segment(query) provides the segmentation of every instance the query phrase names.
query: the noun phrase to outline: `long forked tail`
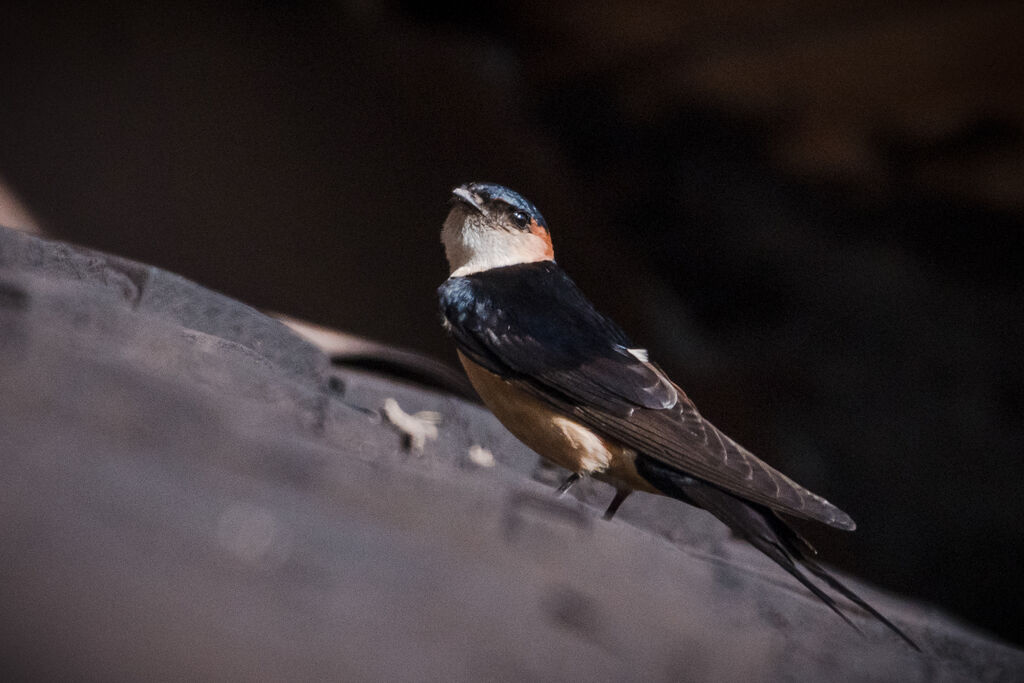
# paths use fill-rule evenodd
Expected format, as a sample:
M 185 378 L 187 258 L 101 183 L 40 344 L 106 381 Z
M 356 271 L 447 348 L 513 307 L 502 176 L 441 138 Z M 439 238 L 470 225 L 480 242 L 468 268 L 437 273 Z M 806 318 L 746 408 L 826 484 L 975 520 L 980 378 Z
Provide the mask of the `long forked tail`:
M 725 491 L 649 459 L 643 458 L 637 461 L 638 469 L 644 477 L 665 494 L 706 510 L 728 526 L 788 572 L 855 630 L 861 631 L 840 609 L 835 600 L 801 571 L 800 565 L 833 589 L 863 609 L 891 630 L 915 650 L 921 651 L 919 646 L 897 626 L 825 570 L 812 556 L 816 553 L 811 546 L 770 509 L 762 505 L 743 500 Z

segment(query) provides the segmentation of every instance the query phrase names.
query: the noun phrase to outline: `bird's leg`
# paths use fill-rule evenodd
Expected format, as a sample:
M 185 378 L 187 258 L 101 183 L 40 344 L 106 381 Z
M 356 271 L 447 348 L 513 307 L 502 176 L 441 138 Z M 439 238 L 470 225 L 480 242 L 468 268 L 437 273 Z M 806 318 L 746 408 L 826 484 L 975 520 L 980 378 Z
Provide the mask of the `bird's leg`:
M 606 520 L 611 520 L 625 499 L 629 496 L 632 491 L 627 489 L 617 489 L 615 496 L 604 514 L 603 519 Z
M 557 489 L 557 495 L 560 496 L 566 493 L 581 477 L 580 473 L 572 472 Z

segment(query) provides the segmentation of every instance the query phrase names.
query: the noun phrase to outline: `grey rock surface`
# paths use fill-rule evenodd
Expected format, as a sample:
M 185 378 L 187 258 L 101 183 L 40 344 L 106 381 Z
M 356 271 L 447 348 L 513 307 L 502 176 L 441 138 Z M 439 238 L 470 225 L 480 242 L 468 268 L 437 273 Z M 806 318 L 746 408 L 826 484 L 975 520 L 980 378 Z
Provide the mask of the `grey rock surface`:
M 218 680 L 868 680 L 931 681 L 1024 679 L 1024 653 L 974 631 L 935 610 L 849 582 L 923 645 L 924 654 L 912 652 L 888 631 L 850 607 L 862 638 L 765 559 L 699 510 L 652 496 L 634 496 L 611 523 L 598 518 L 611 489 L 589 482 L 561 500 L 551 490 L 558 478 L 479 406 L 377 376 L 332 368 L 325 356 L 271 317 L 172 274 L 123 259 L 0 229 L 0 548 L 0 661 L 9 672 L 35 676 L 109 680 L 213 679 Z M 418 455 L 402 449 L 403 437 L 381 417 L 380 407 L 392 397 L 408 412 L 433 409 L 443 415 L 439 438 Z M 468 454 L 475 444 L 494 453 L 494 466 L 479 466 Z

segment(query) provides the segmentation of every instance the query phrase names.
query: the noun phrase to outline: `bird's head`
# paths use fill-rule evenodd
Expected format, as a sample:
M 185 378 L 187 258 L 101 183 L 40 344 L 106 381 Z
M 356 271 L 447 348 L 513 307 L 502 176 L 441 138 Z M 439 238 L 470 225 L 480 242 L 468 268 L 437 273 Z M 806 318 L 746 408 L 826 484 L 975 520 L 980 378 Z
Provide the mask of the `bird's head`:
M 494 268 L 553 259 L 553 250 L 549 232 L 543 217 L 534 205 L 516 192 L 500 185 L 488 183 L 468 183 L 453 189 L 451 197 L 452 206 L 443 227 L 442 239 L 452 275 L 461 276 Z

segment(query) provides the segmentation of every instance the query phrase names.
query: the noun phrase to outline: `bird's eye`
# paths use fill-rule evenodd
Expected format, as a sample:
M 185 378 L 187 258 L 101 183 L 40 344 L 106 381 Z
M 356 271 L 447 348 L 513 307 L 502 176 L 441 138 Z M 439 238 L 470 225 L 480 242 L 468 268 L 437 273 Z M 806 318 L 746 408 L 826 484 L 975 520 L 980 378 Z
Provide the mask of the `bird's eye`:
M 517 210 L 511 213 L 510 217 L 512 221 L 518 228 L 523 229 L 530 223 L 530 216 L 525 212 Z

